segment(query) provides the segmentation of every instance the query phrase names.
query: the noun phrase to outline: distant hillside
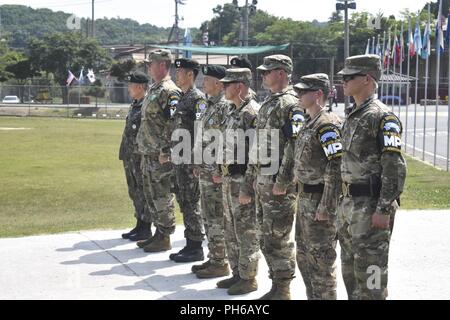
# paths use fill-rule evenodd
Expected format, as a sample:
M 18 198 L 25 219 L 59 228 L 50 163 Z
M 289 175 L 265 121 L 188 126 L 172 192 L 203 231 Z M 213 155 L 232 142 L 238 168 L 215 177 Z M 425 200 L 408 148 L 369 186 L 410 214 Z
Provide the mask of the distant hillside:
M 10 40 L 10 46 L 18 48 L 22 48 L 26 46 L 27 39 L 30 37 L 42 37 L 57 32 L 64 32 L 68 30 L 66 25 L 67 19 L 72 15 L 61 11 L 55 12 L 48 9 L 34 9 L 30 7 L 18 5 L 0 5 L 1 21 L 1 30 L 3 37 L 7 36 Z M 101 19 L 96 19 L 96 37 L 101 45 L 132 44 L 154 43 L 167 41 L 170 32 L 170 28 L 162 28 L 149 24 L 140 24 L 136 21 L 131 19 L 113 18 L 103 18 Z M 86 19 L 82 19 L 80 32 L 87 33 L 86 23 Z M 190 30 L 194 34 L 198 31 Z

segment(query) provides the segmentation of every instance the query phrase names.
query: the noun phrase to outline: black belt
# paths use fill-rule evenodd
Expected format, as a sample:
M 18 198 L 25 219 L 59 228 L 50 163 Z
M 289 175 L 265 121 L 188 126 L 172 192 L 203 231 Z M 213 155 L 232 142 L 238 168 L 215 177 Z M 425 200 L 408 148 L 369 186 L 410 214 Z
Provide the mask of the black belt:
M 303 190 L 303 193 L 307 193 L 311 194 L 316 193 L 322 194 L 324 190 L 324 184 L 313 185 L 305 184 L 300 184 L 300 190 Z
M 221 165 L 221 170 L 223 175 L 226 176 L 230 176 L 239 174 L 241 175 L 245 175 L 247 167 L 246 165 Z
M 344 197 L 360 197 L 365 196 L 372 197 L 376 197 L 376 198 L 380 196 L 381 189 L 381 185 L 377 184 L 348 184 L 344 182 L 343 184 L 342 182 L 342 192 Z

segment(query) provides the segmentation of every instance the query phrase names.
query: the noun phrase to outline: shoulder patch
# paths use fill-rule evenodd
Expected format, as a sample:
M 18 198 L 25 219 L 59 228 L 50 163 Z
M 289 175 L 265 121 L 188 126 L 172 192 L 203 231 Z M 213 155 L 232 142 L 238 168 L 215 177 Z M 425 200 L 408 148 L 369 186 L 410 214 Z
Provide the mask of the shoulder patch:
M 305 122 L 305 117 L 304 113 L 300 110 L 298 109 L 297 109 L 289 111 L 288 120 L 282 128 L 284 134 L 285 134 L 286 138 L 291 138 L 295 139 L 298 135 Z
M 196 112 L 196 120 L 200 120 L 203 114 L 206 112 L 207 108 L 208 105 L 206 100 L 202 99 L 199 99 L 196 104 L 195 108 Z
M 401 123 L 397 117 L 393 114 L 387 114 L 383 116 L 380 124 L 379 133 L 379 141 L 381 149 L 381 152 L 392 152 L 401 153 L 402 145 L 402 141 L 401 137 L 402 133 L 402 127 Z
M 330 125 L 325 125 L 321 127 L 318 131 L 318 138 L 321 144 L 324 151 L 325 155 L 329 161 L 335 159 L 339 159 L 342 157 L 342 153 L 343 149 L 340 132 L 336 126 L 329 124 Z
M 174 92 L 173 92 L 169 95 L 168 104 L 166 108 L 165 114 L 167 114 L 169 118 L 173 118 L 173 117 L 175 113 L 180 99 L 180 95 L 178 93 Z M 168 113 L 167 111 L 168 109 Z

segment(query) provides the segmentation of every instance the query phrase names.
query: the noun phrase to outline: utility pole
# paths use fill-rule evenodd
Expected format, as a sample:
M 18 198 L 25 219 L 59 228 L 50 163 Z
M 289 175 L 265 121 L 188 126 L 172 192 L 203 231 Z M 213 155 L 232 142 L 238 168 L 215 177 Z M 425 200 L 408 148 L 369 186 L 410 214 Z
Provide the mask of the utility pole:
M 92 38 L 95 38 L 95 8 L 94 1 L 96 0 L 92 0 Z
M 240 46 L 248 46 L 249 44 L 249 20 L 250 12 L 252 12 L 256 11 L 256 6 L 258 2 L 257 0 L 252 0 L 252 4 L 249 4 L 249 0 L 246 0 L 245 5 L 246 6 L 240 7 L 239 8 L 238 1 L 239 0 L 233 0 L 232 4 L 239 10 L 240 14 Z
M 349 28 L 348 13 L 348 9 L 356 9 L 356 3 L 352 0 L 337 0 L 338 3 L 336 5 L 336 11 L 339 11 L 344 10 L 345 35 L 344 52 L 344 59 L 348 58 L 350 53 L 349 42 Z M 345 99 L 345 108 L 347 109 L 349 105 L 349 99 L 347 96 Z

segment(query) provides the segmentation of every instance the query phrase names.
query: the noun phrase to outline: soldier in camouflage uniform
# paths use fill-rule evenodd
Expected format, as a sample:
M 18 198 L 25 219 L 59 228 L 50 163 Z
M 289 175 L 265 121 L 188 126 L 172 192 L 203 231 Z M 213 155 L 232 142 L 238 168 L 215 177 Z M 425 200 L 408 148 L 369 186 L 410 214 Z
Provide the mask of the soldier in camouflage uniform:
M 232 68 L 247 68 L 251 70 L 253 70 L 253 66 L 251 62 L 248 58 L 242 57 L 235 57 L 231 59 L 230 63 Z M 256 102 L 258 99 L 258 97 L 256 92 L 251 88 L 250 87 L 249 92 L 253 100 L 254 99 Z
M 342 129 L 343 152 L 341 169 L 343 197 L 338 210 L 338 232 L 341 249 L 342 271 L 349 299 L 386 299 L 387 295 L 389 245 L 396 211 L 399 206 L 399 198 L 403 190 L 406 176 L 406 164 L 401 151 L 402 124 L 398 118 L 382 103 L 374 97 L 381 74 L 381 64 L 380 57 L 376 55 L 363 55 L 348 58 L 342 71 L 345 95 L 354 97 L 355 103 L 347 112 L 347 116 Z
M 202 246 L 202 242 L 204 238 L 204 228 L 199 206 L 200 195 L 199 180 L 194 174 L 193 160 L 191 156 L 188 163 L 176 164 L 175 169 L 176 176 L 175 189 L 176 198 L 179 204 L 185 227 L 186 246 L 177 253 L 170 255 L 170 259 L 178 263 L 184 263 L 204 260 L 204 255 Z M 174 120 L 174 131 L 182 129 L 187 130 L 190 134 L 192 146 L 194 145 L 194 127 L 195 121 L 200 120 L 202 113 L 206 110 L 207 104 L 204 94 L 195 87 L 195 80 L 200 70 L 198 62 L 194 60 L 182 58 L 175 61 L 177 86 L 183 91 L 183 93 L 173 116 Z M 189 155 L 193 154 L 190 148 Z
M 192 266 L 192 270 L 198 278 L 213 278 L 226 276 L 230 273 L 226 256 L 226 249 L 225 244 L 222 187 L 221 183 L 216 184 L 213 180 L 213 175 L 217 168 L 217 160 L 214 164 L 208 164 L 204 163 L 196 167 L 195 173 L 200 179 L 201 208 L 206 234 L 208 240 L 209 258 L 204 264 Z M 223 84 L 219 81 L 225 77 L 226 70 L 223 66 L 217 65 L 209 65 L 202 68 L 204 79 L 203 88 L 205 93 L 209 96 L 207 109 L 201 118 L 201 126 L 205 137 L 202 144 L 203 150 L 207 148 L 210 142 L 207 134 L 208 130 L 220 130 L 229 106 L 228 102 L 224 99 Z M 211 152 L 212 156 L 216 158 L 216 154 Z
M 301 106 L 306 109 L 307 119 L 298 135 L 294 151 L 294 183 L 298 183 L 298 194 L 296 224 L 297 263 L 301 272 L 307 291 L 307 297 L 311 300 L 336 300 L 336 243 L 336 210 L 341 188 L 340 171 L 340 161 L 342 154 L 342 147 L 340 130 L 341 120 L 337 115 L 327 112 L 325 108 L 330 88 L 330 83 L 327 74 L 313 74 L 302 77 L 300 82 L 294 88 L 298 94 Z
M 226 77 L 220 81 L 224 83 L 226 99 L 230 101 L 230 108 L 223 127 L 225 145 L 224 152 L 224 163 L 220 167 L 222 172 L 224 213 L 225 221 L 225 234 L 227 250 L 227 254 L 233 274 L 232 278 L 218 282 L 217 287 L 222 288 L 228 288 L 228 295 L 240 295 L 258 290 L 256 278 L 258 267 L 260 245 L 259 244 L 259 227 L 257 221 L 254 195 L 249 203 L 239 204 L 239 196 L 241 187 L 245 183 L 244 178 L 249 158 L 250 142 L 245 140 L 245 135 L 254 134 L 255 122 L 259 106 L 249 93 L 249 88 L 252 78 L 251 69 L 243 68 L 227 70 Z M 216 181 L 221 179 L 215 176 Z M 237 144 L 234 137 L 236 133 Z
M 293 226 L 295 211 L 296 188 L 291 181 L 287 186 L 283 184 L 285 172 L 278 170 L 283 161 L 284 149 L 296 136 L 304 119 L 303 111 L 299 108 L 296 94 L 289 84 L 290 75 L 293 70 L 292 60 L 288 57 L 283 55 L 266 56 L 263 66 L 257 68 L 262 71 L 264 84 L 271 90 L 270 96 L 264 101 L 258 114 L 257 122 L 258 138 L 261 139 L 261 134 L 272 133 L 278 134 L 279 140 L 269 140 L 269 146 L 259 145 L 259 149 L 267 148 L 270 153 L 270 160 L 258 157 L 258 165 L 250 165 L 246 173 L 246 185 L 241 190 L 240 200 L 242 204 L 249 203 L 253 197 L 252 181 L 256 179 L 256 202 L 258 213 L 262 226 L 262 243 L 261 248 L 269 268 L 269 276 L 272 280 L 272 287 L 269 293 L 263 296 L 262 299 L 290 299 L 290 285 L 295 273 L 295 256 L 294 243 L 290 239 Z M 293 163 L 285 163 L 286 169 Z M 283 189 L 279 196 L 279 189 Z
M 169 50 L 155 50 L 150 53 L 149 60 L 145 61 L 149 64 L 149 70 L 154 82 L 149 89 L 143 104 L 141 125 L 137 137 L 139 152 L 143 154 L 142 165 L 144 180 L 144 192 L 148 204 L 153 205 L 152 220 L 156 228 L 155 234 L 147 240 L 138 242 L 138 246 L 142 248 L 147 252 L 158 252 L 171 250 L 170 236 L 175 230 L 174 197 L 171 191 L 171 177 L 173 173 L 173 166 L 170 161 L 171 149 L 172 118 L 180 99 L 181 91 L 170 78 L 169 72 L 172 60 L 172 56 Z
M 149 207 L 146 202 L 144 193 L 143 180 L 141 168 L 141 156 L 138 152 L 138 146 L 136 141 L 136 137 L 141 123 L 141 109 L 149 80 L 146 74 L 139 72 L 135 72 L 128 77 L 129 82 L 128 89 L 130 95 L 133 100 L 126 119 L 126 123 L 122 138 L 119 154 L 119 159 L 123 161 L 130 199 L 132 200 L 135 210 L 135 217 L 137 221 L 136 227 L 129 232 L 121 235 L 124 239 L 128 239 L 132 241 L 136 241 L 148 239 L 151 235 L 151 216 Z

